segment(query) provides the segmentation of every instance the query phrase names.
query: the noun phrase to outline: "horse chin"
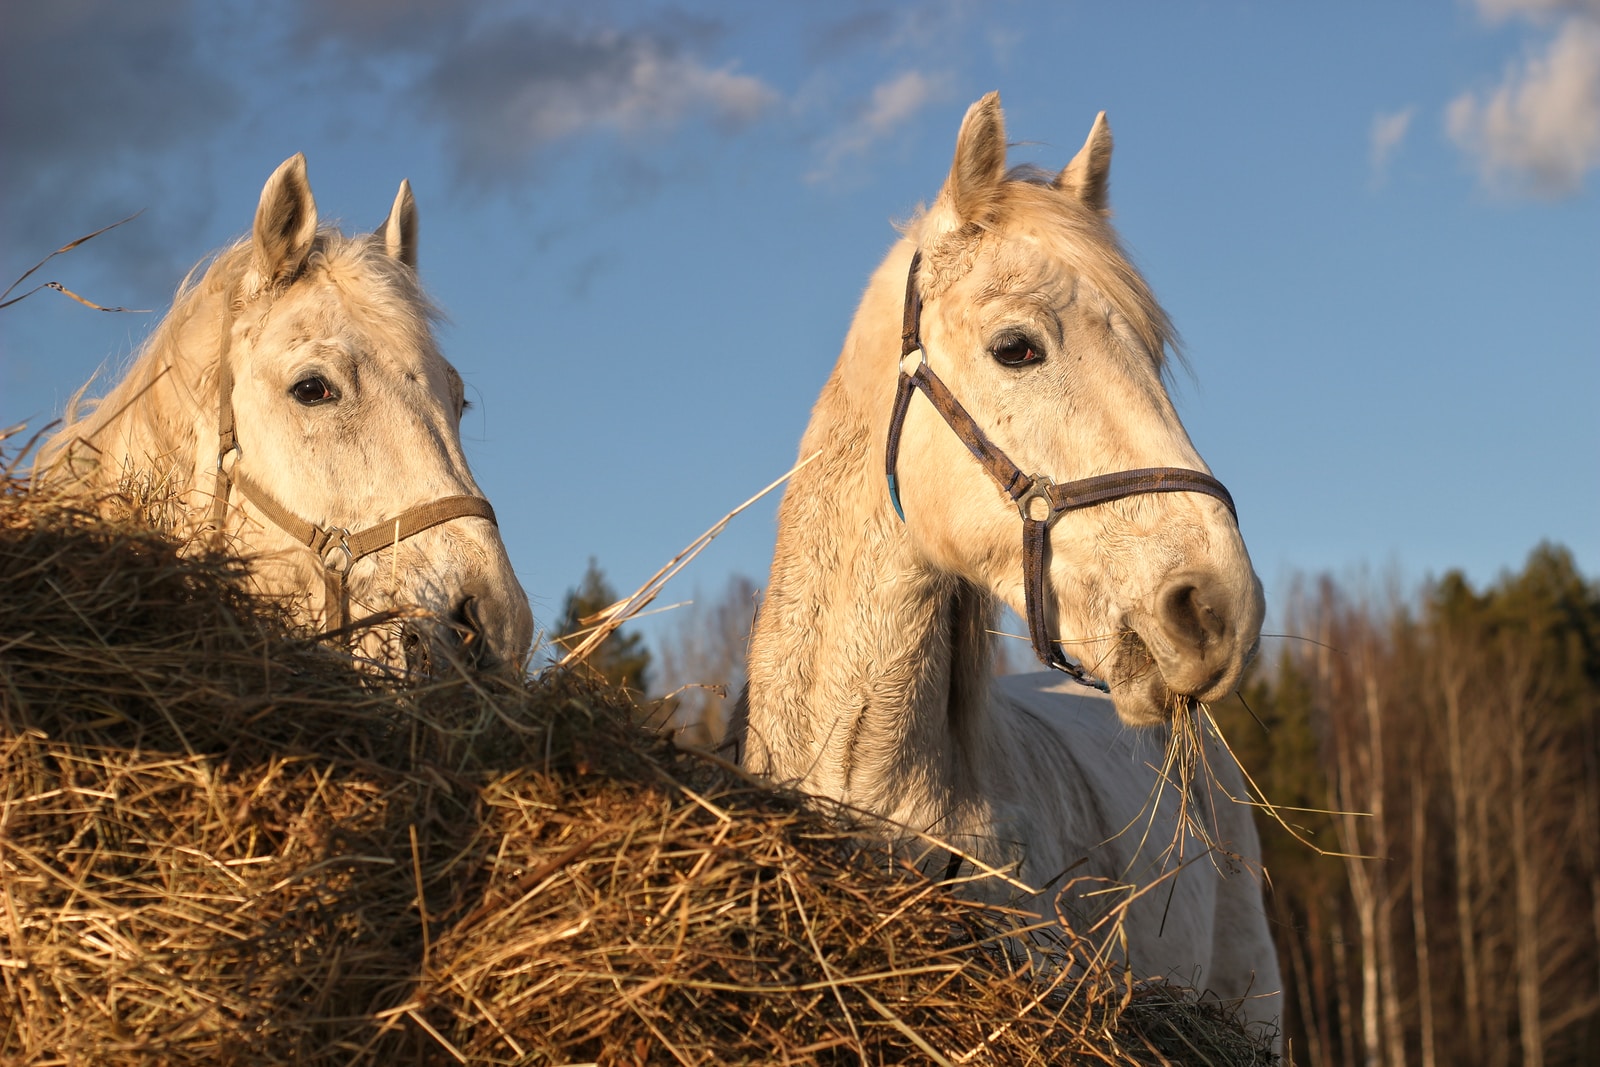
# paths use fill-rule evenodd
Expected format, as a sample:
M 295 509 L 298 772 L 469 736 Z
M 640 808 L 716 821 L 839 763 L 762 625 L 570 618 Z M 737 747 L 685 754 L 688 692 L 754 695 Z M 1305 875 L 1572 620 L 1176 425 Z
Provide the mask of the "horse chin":
M 1130 628 L 1124 632 L 1111 663 L 1107 679 L 1118 717 L 1126 725 L 1134 727 L 1149 727 L 1169 724 L 1186 701 L 1169 687 L 1148 647 L 1140 636 Z
M 1197 705 L 1213 703 L 1231 694 L 1237 687 L 1236 681 L 1226 678 L 1212 686 L 1210 691 L 1199 693 L 1184 692 L 1170 684 L 1158 660 L 1144 640 L 1132 627 L 1128 627 L 1118 645 L 1107 674 L 1107 679 L 1119 718 L 1130 727 L 1165 725 L 1182 715 L 1191 713 Z M 1247 665 L 1254 656 L 1259 639 L 1244 658 Z
M 1124 725 L 1135 728 L 1147 728 L 1168 725 L 1174 718 L 1174 697 L 1163 685 L 1135 684 L 1120 687 L 1113 686 L 1111 693 L 1118 718 Z

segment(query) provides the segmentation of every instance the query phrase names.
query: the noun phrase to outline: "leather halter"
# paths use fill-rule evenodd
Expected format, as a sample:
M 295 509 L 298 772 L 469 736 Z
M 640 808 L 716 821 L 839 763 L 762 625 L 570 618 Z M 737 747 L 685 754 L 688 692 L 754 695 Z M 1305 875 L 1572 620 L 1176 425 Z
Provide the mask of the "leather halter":
M 1033 649 L 1043 665 L 1068 674 L 1082 684 L 1109 693 L 1109 686 L 1066 656 L 1059 640 L 1048 637 L 1045 606 L 1053 601 L 1047 582 L 1050 527 L 1068 512 L 1144 493 L 1193 492 L 1210 495 L 1223 502 L 1237 522 L 1236 507 L 1227 489 L 1210 474 L 1185 468 L 1157 467 L 1103 474 L 1059 484 L 1042 474 L 1027 475 L 994 444 L 930 367 L 920 333 L 922 301 L 917 281 L 921 252 L 919 248 L 911 259 L 906 288 L 899 379 L 887 437 L 886 470 L 890 498 L 897 514 L 904 521 L 897 477 L 897 460 L 904 421 L 914 392 L 920 390 L 1001 489 L 1017 505 L 1022 519 L 1024 585 L 1028 628 Z M 919 356 L 914 369 L 906 369 L 912 355 Z
M 324 614 L 329 632 L 346 628 L 350 624 L 346 580 L 356 561 L 438 525 L 459 518 L 482 518 L 497 526 L 496 515 L 486 498 L 468 495 L 447 496 L 408 509 L 395 516 L 354 533 L 341 526 L 318 526 L 294 514 L 243 472 L 234 469 L 240 456 L 232 402 L 234 376 L 229 356 L 234 315 L 234 294 L 229 295 L 223 324 L 218 364 L 218 427 L 219 447 L 210 521 L 219 537 L 224 529 L 230 492 L 234 488 L 273 524 L 316 555 L 322 566 L 325 593 Z

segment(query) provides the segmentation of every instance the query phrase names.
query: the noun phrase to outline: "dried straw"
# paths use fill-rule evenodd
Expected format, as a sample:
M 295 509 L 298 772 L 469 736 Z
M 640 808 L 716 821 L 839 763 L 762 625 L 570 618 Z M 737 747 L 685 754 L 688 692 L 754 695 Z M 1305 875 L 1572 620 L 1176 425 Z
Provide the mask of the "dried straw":
M 8 478 L 0 490 L 0 1061 L 34 1064 L 489 1064 L 1268 1063 L 1271 1057 L 1218 1007 L 1163 985 L 1130 986 L 1117 974 L 1093 970 L 1040 976 L 999 947 L 1017 918 L 917 872 L 914 859 L 713 759 L 681 751 L 633 726 L 625 696 L 556 670 L 538 679 L 460 675 L 404 684 L 353 668 L 347 657 L 290 629 L 282 610 L 241 593 L 239 560 L 179 548 L 136 525 L 113 523 Z

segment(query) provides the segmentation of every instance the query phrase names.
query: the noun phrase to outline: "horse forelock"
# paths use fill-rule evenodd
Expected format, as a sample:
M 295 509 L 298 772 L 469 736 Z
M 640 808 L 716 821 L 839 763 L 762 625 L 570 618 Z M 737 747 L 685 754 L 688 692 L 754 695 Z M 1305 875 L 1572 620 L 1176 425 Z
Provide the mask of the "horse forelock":
M 920 214 L 904 227 L 905 234 L 922 249 L 923 301 L 933 300 L 989 261 L 985 255 L 1011 255 L 1010 267 L 1031 260 L 1040 290 L 1053 286 L 1072 288 L 1080 281 L 1100 296 L 1128 325 L 1159 370 L 1166 371 L 1168 351 L 1181 358 L 1181 344 L 1173 324 L 1126 253 L 1108 219 L 1052 186 L 1053 176 L 1027 165 L 1013 169 L 1000 187 L 991 211 L 983 220 L 953 221 L 942 202 Z
M 415 353 L 426 358 L 441 358 L 431 327 L 444 317 L 424 292 L 414 270 L 387 253 L 381 238 L 371 234 L 346 235 L 331 227 L 321 229 L 301 271 L 289 283 L 251 294 L 242 288 L 253 279 L 247 262 L 238 280 L 241 287 L 240 312 L 259 320 L 277 311 L 303 308 L 313 315 L 323 308 L 322 327 L 333 328 L 343 319 L 366 336 L 364 348 L 375 354 Z M 336 295 L 332 302 L 325 298 L 329 291 Z
M 346 301 L 358 308 L 371 313 L 373 320 L 368 326 L 401 326 L 405 332 L 403 339 L 411 343 L 431 345 L 432 341 L 428 328 L 443 319 L 442 313 L 422 289 L 414 269 L 387 253 L 381 236 L 375 234 L 345 235 L 335 229 L 321 231 L 307 263 L 306 274 L 320 273 L 336 286 Z

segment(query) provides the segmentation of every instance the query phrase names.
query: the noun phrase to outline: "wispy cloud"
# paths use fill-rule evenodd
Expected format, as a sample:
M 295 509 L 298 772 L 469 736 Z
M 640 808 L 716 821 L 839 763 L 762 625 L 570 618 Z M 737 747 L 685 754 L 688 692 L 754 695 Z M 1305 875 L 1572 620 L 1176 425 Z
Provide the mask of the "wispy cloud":
M 486 27 L 444 52 L 414 88 L 419 99 L 439 119 L 464 174 L 487 182 L 513 177 L 556 141 L 601 131 L 628 137 L 662 132 L 692 118 L 705 117 L 728 128 L 754 121 L 778 96 L 759 79 L 726 67 L 710 67 L 682 51 L 680 43 L 665 35 L 639 31 L 606 30 L 588 31 L 530 21 Z
M 294 37 L 305 45 L 331 44 L 356 64 L 370 68 L 381 60 L 382 75 L 403 91 L 442 136 L 462 176 L 484 186 L 523 181 L 557 143 L 598 133 L 626 140 L 648 140 L 700 119 L 731 130 L 757 119 L 780 95 L 760 78 L 739 71 L 733 62 L 709 62 L 701 57 L 724 33 L 716 21 L 667 12 L 644 15 L 635 25 L 597 24 L 585 18 L 574 4 L 549 3 L 529 11 L 421 0 L 340 0 L 332 5 L 301 0 Z
M 908 71 L 876 86 L 857 115 L 833 136 L 824 141 L 820 165 L 806 177 L 813 182 L 831 178 L 845 159 L 864 153 L 893 132 L 939 95 L 941 87 L 939 83 L 917 71 Z
M 294 44 L 304 46 L 329 41 L 342 42 L 354 55 L 425 50 L 459 38 L 473 20 L 476 12 L 489 6 L 442 3 L 437 0 L 291 0 L 291 31 Z
M 893 35 L 895 22 L 894 14 L 890 8 L 863 5 L 847 9 L 849 13 L 838 17 L 824 17 L 809 26 L 806 32 L 806 51 L 808 59 L 815 64 L 827 64 L 842 55 L 860 48 L 876 45 Z
M 1491 187 L 1510 192 L 1528 191 L 1551 198 L 1578 191 L 1588 171 L 1600 166 L 1600 17 L 1585 13 L 1566 16 L 1546 50 L 1510 67 L 1499 85 L 1482 99 L 1474 92 L 1463 93 L 1450 103 L 1446 112 L 1446 128 L 1456 144 L 1475 158 L 1482 176 Z M 1530 13 L 1556 7 L 1554 0 L 1480 0 L 1480 6 Z M 1600 7 L 1600 3 L 1565 3 L 1561 8 L 1587 12 Z
M 205 141 L 238 116 L 240 98 L 223 65 L 197 38 L 195 6 L 187 0 L 156 0 L 135 4 L 102 0 L 69 4 L 24 4 L 8 6 L 0 39 L 0 129 L 5 130 L 5 152 L 0 154 L 0 182 L 6 190 L 7 254 L 39 256 L 72 238 L 153 204 L 152 194 L 171 174 L 164 154 Z M 166 202 L 96 250 L 98 255 L 116 257 L 132 278 L 161 274 L 160 265 L 173 266 L 173 234 L 188 231 L 209 208 L 192 197 L 182 203 Z M 123 301 L 132 304 L 156 295 L 141 291 Z M 204 162 L 190 157 L 184 165 L 201 168 Z
M 1374 180 L 1381 182 L 1386 175 L 1389 161 L 1407 136 L 1415 108 L 1407 107 L 1397 112 L 1377 114 L 1373 121 L 1370 139 L 1370 150 L 1371 166 Z
M 1477 0 L 1477 8 L 1488 20 L 1497 22 L 1516 17 L 1523 17 L 1539 21 L 1567 14 L 1581 14 L 1586 12 L 1591 15 L 1600 16 L 1600 0 Z

